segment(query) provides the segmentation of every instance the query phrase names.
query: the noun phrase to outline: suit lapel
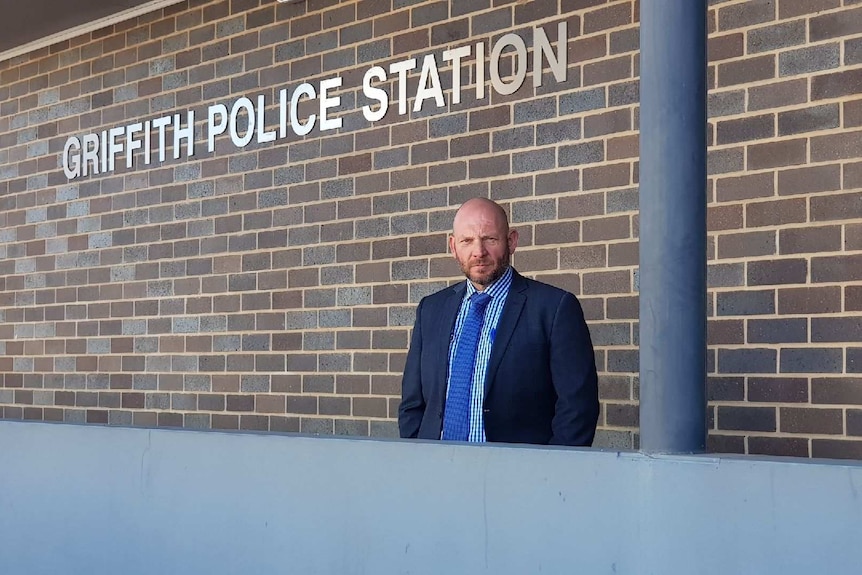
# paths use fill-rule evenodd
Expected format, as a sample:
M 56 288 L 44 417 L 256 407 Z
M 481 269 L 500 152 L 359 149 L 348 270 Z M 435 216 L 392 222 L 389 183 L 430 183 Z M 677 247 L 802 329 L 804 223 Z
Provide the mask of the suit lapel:
M 513 269 L 513 277 L 507 298 L 498 323 L 485 378 L 485 394 L 486 398 L 495 379 L 495 376 L 522 312 L 526 299 L 527 283 L 524 278 Z
M 451 343 L 451 337 L 454 330 L 455 323 L 466 289 L 466 283 L 463 281 L 451 288 L 449 293 L 443 304 L 438 329 L 439 331 L 435 341 L 440 342 L 441 347 L 438 351 L 438 356 L 437 363 L 439 376 L 439 382 L 445 391 L 447 383 L 449 355 L 449 351 Z

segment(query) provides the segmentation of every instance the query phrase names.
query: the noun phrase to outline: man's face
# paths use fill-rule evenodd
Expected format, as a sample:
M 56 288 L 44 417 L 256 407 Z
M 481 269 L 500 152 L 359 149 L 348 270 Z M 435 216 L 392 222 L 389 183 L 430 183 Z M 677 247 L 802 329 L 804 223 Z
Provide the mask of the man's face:
M 503 275 L 510 262 L 510 257 L 517 245 L 518 231 L 508 230 L 505 220 L 492 206 L 481 204 L 462 207 L 455 219 L 453 233 L 450 239 L 450 248 L 462 271 L 479 292 Z

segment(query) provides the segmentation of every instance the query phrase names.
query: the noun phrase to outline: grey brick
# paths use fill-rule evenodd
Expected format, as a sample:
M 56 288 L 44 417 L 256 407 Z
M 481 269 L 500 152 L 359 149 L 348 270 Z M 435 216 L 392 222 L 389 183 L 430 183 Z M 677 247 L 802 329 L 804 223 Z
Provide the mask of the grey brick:
M 708 110 L 708 115 L 710 118 L 743 113 L 745 110 L 745 90 L 736 90 L 737 91 L 711 92 L 708 95 L 708 100 L 707 104 Z
M 270 377 L 265 375 L 241 375 L 241 391 L 244 393 L 268 393 L 270 390 Z
M 497 30 L 512 27 L 512 11 L 506 7 L 489 12 L 483 13 L 481 17 L 476 17 L 472 19 L 473 26 L 472 31 L 474 35 L 483 35 Z
M 566 141 L 574 140 L 578 140 L 582 137 L 581 118 L 572 118 L 543 124 L 539 124 L 536 128 L 536 144 L 540 146 Z
M 597 323 L 590 326 L 590 332 L 594 345 L 602 346 L 621 345 L 629 345 L 631 342 L 630 324 L 626 323 L 619 323 L 605 324 Z
M 354 180 L 351 178 L 342 178 L 344 179 L 332 180 L 328 180 L 322 183 L 321 188 L 321 195 L 322 199 L 340 198 L 353 196 L 354 192 Z
M 129 426 L 133 425 L 133 411 L 117 410 L 111 409 L 108 414 L 108 425 Z
M 639 192 L 638 188 L 632 188 L 623 190 L 615 190 L 607 192 L 607 208 L 606 210 L 608 214 L 630 211 L 636 211 L 639 206 Z
M 231 19 L 219 22 L 216 27 L 216 37 L 219 38 L 233 36 L 245 30 L 245 15 L 241 16 L 238 16 Z
M 349 309 L 344 309 L 342 310 L 320 310 L 319 315 L 319 323 L 321 328 L 351 327 L 351 313 Z
M 429 217 L 429 232 L 440 231 L 451 231 L 453 219 L 456 210 L 451 210 L 430 212 Z M 485 194 L 479 194 L 487 197 L 487 193 Z
M 539 99 L 515 104 L 514 109 L 514 123 L 519 124 L 529 122 L 536 122 L 552 118 L 557 115 L 557 110 L 556 97 L 546 97 Z
M 862 38 L 857 38 L 853 39 L 848 39 L 844 41 L 844 51 L 845 53 L 844 60 L 845 65 L 853 65 L 862 63 Z
M 604 108 L 606 104 L 605 89 L 601 87 L 565 94 L 560 97 L 559 111 L 560 115 L 574 114 L 590 110 Z
M 68 184 L 70 185 L 58 186 L 56 194 L 56 198 L 58 202 L 64 202 L 73 200 L 78 199 L 79 195 L 79 188 L 77 184 Z
M 298 183 L 304 181 L 304 165 L 295 165 L 275 169 L 273 185 L 280 186 Z
M 122 331 L 123 335 L 142 335 L 147 333 L 147 324 L 146 320 L 140 319 L 123 319 L 123 327 Z
M 707 286 L 711 288 L 720 287 L 728 287 L 741 286 L 745 284 L 745 268 L 743 263 L 731 263 L 729 264 L 709 264 L 707 271 Z
M 410 261 L 397 261 L 392 263 L 392 270 L 391 275 L 393 281 L 398 281 L 418 279 L 424 279 L 428 277 L 428 262 L 425 260 L 414 260 Z
M 206 413 L 185 413 L 183 419 L 183 427 L 189 429 L 211 429 L 212 426 L 211 421 L 211 415 Z M 182 409 L 178 407 L 174 409 Z
M 171 356 L 171 363 L 170 370 L 177 372 L 194 372 L 198 371 L 198 356 Z
M 639 350 L 633 350 L 619 349 L 615 350 L 613 349 L 608 352 L 607 360 L 608 364 L 608 371 L 619 373 L 634 373 L 639 371 Z
M 322 246 L 312 246 L 303 249 L 303 256 L 302 258 L 304 266 L 314 266 L 330 264 L 335 262 L 335 246 L 329 245 L 324 245 Z
M 133 348 L 135 353 L 156 353 L 158 350 L 158 337 L 138 337 L 134 339 L 134 344 Z
M 337 306 L 347 306 L 368 305 L 372 304 L 372 289 L 369 287 L 347 287 L 343 288 L 338 288 L 337 295 Z
M 773 349 L 757 348 L 748 348 L 744 349 L 718 349 L 718 368 L 720 373 L 775 373 L 777 364 L 777 351 Z
M 847 373 L 862 373 L 862 348 L 847 348 L 847 357 L 846 361 L 847 367 Z
M 522 197 L 533 196 L 534 188 L 533 176 L 521 176 L 521 177 L 501 179 L 495 179 L 491 184 L 491 197 L 496 200 L 508 199 Z
M 518 223 L 530 221 L 541 221 L 555 219 L 557 214 L 556 205 L 556 201 L 552 199 L 546 200 L 534 200 L 512 203 L 512 219 L 513 223 Z
M 164 356 L 155 355 L 146 357 L 146 372 L 171 372 L 171 356 Z
M 372 420 L 370 423 L 370 437 L 391 438 L 399 438 L 399 431 L 397 422 L 391 421 L 376 421 Z
M 190 392 L 207 392 L 211 391 L 211 376 L 207 375 L 185 374 L 183 377 L 183 390 Z
M 176 317 L 172 319 L 172 333 L 197 333 L 199 330 L 199 318 L 195 317 Z
M 106 390 L 110 388 L 110 376 L 106 374 L 87 374 L 87 389 L 92 390 Z
M 256 169 L 258 165 L 258 157 L 257 153 L 248 153 L 230 157 L 228 160 L 228 168 L 230 173 L 241 173 L 250 171 Z
M 335 419 L 335 435 L 346 436 L 368 436 L 369 430 L 369 421 L 365 420 L 355 420 Z
M 150 375 L 143 373 L 137 373 L 132 376 L 132 389 L 139 391 L 153 391 L 159 388 L 159 376 L 155 375 Z
M 795 134 L 804 132 L 829 129 L 839 127 L 840 121 L 839 103 L 818 106 L 814 106 L 803 109 L 778 113 L 778 132 L 780 136 Z
M 306 38 L 306 53 L 310 55 L 322 52 L 328 52 L 338 47 L 338 35 L 337 31 L 333 30 L 310 36 Z
M 775 297 L 772 290 L 764 291 L 725 292 L 717 294 L 717 315 L 721 316 L 738 315 L 759 315 L 775 313 Z
M 317 327 L 317 312 L 309 310 L 310 311 L 290 311 L 286 313 L 286 327 L 288 330 L 297 329 L 313 329 Z
M 26 210 L 25 215 L 25 221 L 28 223 L 32 223 L 45 221 L 47 218 L 47 207 L 31 207 Z M 37 189 L 46 186 L 39 186 L 32 189 Z M 27 188 L 30 188 L 29 184 Z
M 328 288 L 326 289 L 309 289 L 304 292 L 304 304 L 306 308 L 323 307 L 330 307 L 335 305 L 335 298 L 336 294 L 335 289 Z
M 608 107 L 626 106 L 639 103 L 640 96 L 639 93 L 639 81 L 635 80 L 612 85 L 608 89 Z
M 840 63 L 840 46 L 836 44 L 808 47 L 779 54 L 779 76 L 786 76 L 809 73 L 838 67 Z
M 334 421 L 335 420 L 326 418 L 302 418 L 300 421 L 300 432 L 305 434 L 320 435 L 333 435 Z
M 748 45 L 747 53 L 751 54 L 768 51 L 776 50 L 799 44 L 804 44 L 806 37 L 806 23 L 804 19 L 781 23 L 748 31 L 747 36 Z
M 779 319 L 748 319 L 748 325 L 747 342 L 752 343 L 804 343 L 808 340 L 807 318 L 783 318 Z
M 297 246 L 300 245 L 315 244 L 319 242 L 320 226 L 315 225 L 313 226 L 307 226 L 299 228 L 291 228 L 289 231 L 289 245 Z
M 391 40 L 387 38 L 362 44 L 357 47 L 357 62 L 360 63 L 382 60 L 391 57 Z
M 564 146 L 560 147 L 559 152 L 558 163 L 560 167 L 593 163 L 604 161 L 604 144 L 601 140 L 584 143 Z
M 323 64 L 325 70 L 334 70 L 349 67 L 355 65 L 355 51 L 351 48 L 346 48 L 325 54 Z
M 82 409 L 64 409 L 64 422 L 69 423 L 86 423 L 86 410 Z
M 343 266 L 334 266 L 326 267 L 321 269 L 321 283 L 324 285 L 339 284 L 347 284 L 354 283 L 353 266 L 347 265 Z
M 504 129 L 493 133 L 493 150 L 496 152 L 527 147 L 534 145 L 534 126 L 521 126 L 523 127 L 510 128 Z
M 213 337 L 213 351 L 217 352 L 238 351 L 242 348 L 241 340 L 241 336 L 237 335 L 222 335 Z
M 193 411 L 197 409 L 197 396 L 194 394 L 185 394 L 175 393 L 171 395 L 171 404 L 170 408 L 174 410 L 187 411 Z M 185 425 L 187 426 L 188 422 L 187 419 Z
M 389 218 L 384 217 L 361 220 L 356 221 L 356 235 L 357 239 L 388 236 L 390 232 L 389 225 Z
M 409 195 L 409 204 L 411 210 L 425 210 L 431 208 L 441 207 L 448 204 L 448 195 L 445 188 L 436 188 L 432 189 L 411 191 Z
M 295 60 L 304 56 L 305 54 L 305 46 L 303 38 L 293 41 L 282 43 L 277 46 L 275 50 L 275 58 L 276 62 Z
M 536 171 L 547 170 L 554 168 L 556 163 L 555 151 L 553 148 L 535 150 L 519 153 L 512 154 L 512 165 L 513 173 L 527 173 Z
M 242 336 L 242 351 L 270 351 L 270 336 L 267 334 L 248 334 Z
M 167 393 L 149 393 L 145 395 L 145 409 L 154 409 L 165 410 L 170 408 L 170 395 Z
M 64 379 L 65 384 L 64 386 L 66 390 L 82 390 L 86 388 L 86 376 L 83 374 L 65 374 Z
M 200 332 L 216 332 L 225 331 L 227 328 L 227 316 L 221 315 L 215 316 L 204 316 L 200 317 Z
M 409 147 L 404 147 L 381 150 L 374 153 L 374 168 L 378 170 L 383 170 L 388 168 L 409 165 Z
M 429 138 L 435 138 L 444 137 L 459 134 L 466 133 L 468 128 L 468 117 L 467 113 L 461 113 L 459 114 L 451 114 L 441 117 L 436 117 L 429 120 Z
M 826 348 L 786 348 L 781 350 L 780 365 L 782 373 L 841 373 L 843 369 L 843 350 Z
M 373 197 L 372 210 L 375 215 L 384 213 L 403 212 L 408 211 L 409 199 L 408 193 L 399 193 Z
M 305 332 L 303 335 L 303 349 L 309 351 L 332 350 L 335 348 L 335 334 L 332 332 Z
M 445 289 L 448 284 L 445 282 L 424 282 L 420 283 L 410 283 L 410 303 L 418 303 L 424 297 Z
M 111 343 L 109 338 L 91 338 L 87 340 L 87 353 L 89 354 L 100 355 L 109 354 L 111 350 Z
M 351 354 L 339 354 L 319 354 L 319 370 L 323 372 L 346 372 L 351 370 Z
M 415 321 L 415 306 L 391 306 L 388 311 L 388 326 L 412 326 Z
M 427 215 L 424 213 L 406 214 L 405 215 L 393 216 L 391 220 L 391 234 L 394 235 L 420 233 L 427 231 Z

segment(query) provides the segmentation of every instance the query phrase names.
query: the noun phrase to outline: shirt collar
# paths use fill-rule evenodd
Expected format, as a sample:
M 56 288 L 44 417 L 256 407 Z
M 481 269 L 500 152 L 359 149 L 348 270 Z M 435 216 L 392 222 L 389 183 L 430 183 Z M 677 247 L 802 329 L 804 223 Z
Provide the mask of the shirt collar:
M 513 272 L 511 266 L 507 266 L 507 268 L 503 275 L 485 288 L 482 292 L 487 294 L 493 298 L 499 295 L 505 291 L 511 283 Z M 467 288 L 466 297 L 468 298 L 478 291 L 469 279 L 466 282 Z

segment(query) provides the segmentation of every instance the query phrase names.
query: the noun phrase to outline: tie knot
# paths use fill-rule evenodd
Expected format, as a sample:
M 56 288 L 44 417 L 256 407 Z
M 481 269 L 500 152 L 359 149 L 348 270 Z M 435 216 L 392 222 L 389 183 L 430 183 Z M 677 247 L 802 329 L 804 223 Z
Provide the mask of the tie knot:
M 485 308 L 491 300 L 491 296 L 483 292 L 477 292 L 472 295 L 470 299 L 472 308 L 479 312 L 483 312 Z

